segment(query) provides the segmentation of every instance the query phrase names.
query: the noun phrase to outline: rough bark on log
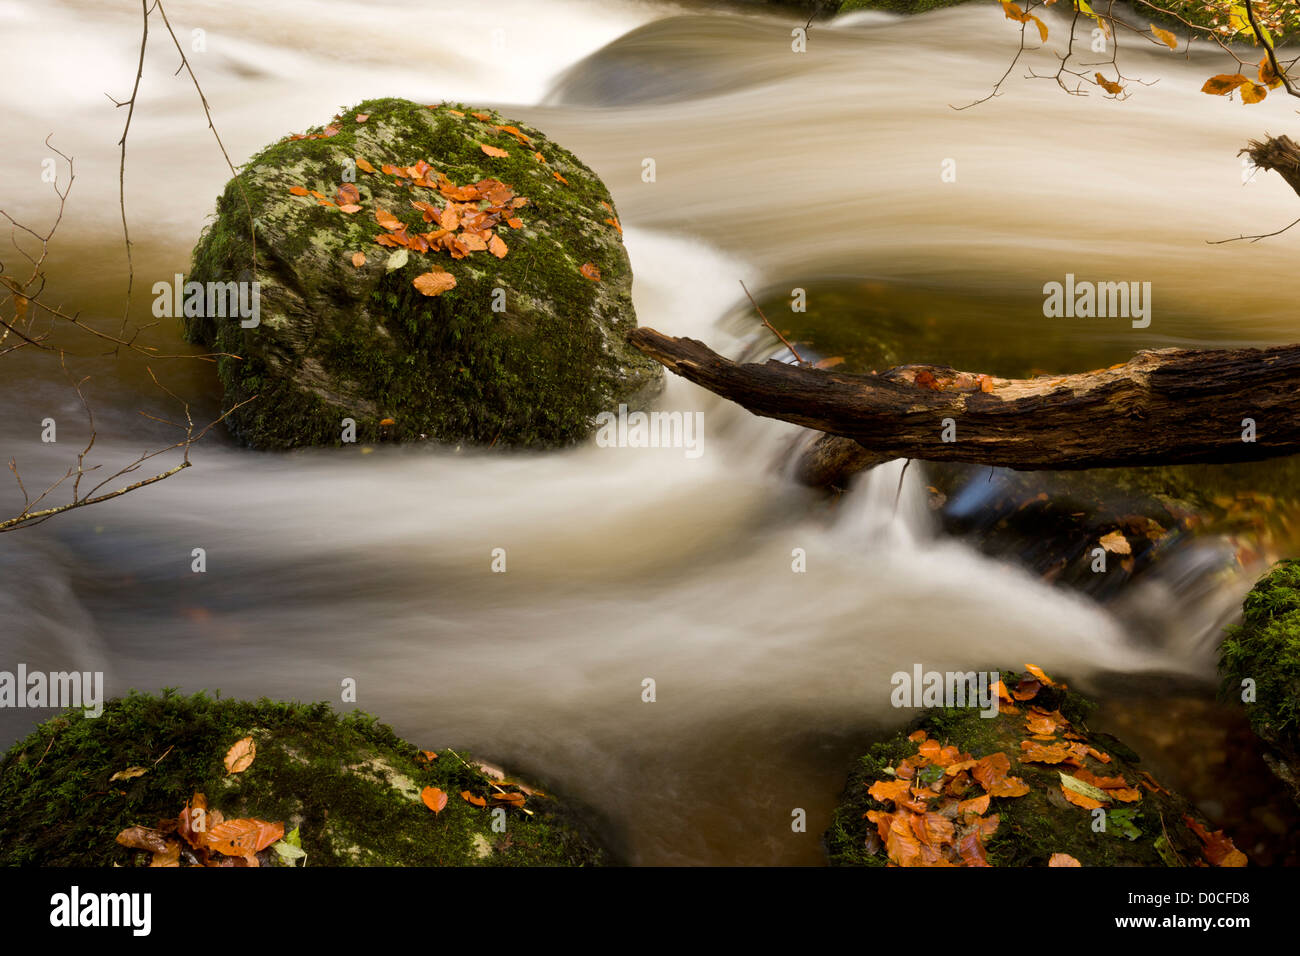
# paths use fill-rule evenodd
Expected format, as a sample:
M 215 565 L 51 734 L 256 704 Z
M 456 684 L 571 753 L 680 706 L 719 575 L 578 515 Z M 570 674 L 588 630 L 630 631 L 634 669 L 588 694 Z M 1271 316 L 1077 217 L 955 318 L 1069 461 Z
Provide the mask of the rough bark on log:
M 697 340 L 673 337 L 642 327 L 629 335 L 634 345 L 675 373 L 759 415 L 783 420 L 854 441 L 882 460 L 901 457 L 1005 466 L 1021 470 L 1098 468 L 1152 464 L 1219 463 L 1254 460 L 1300 453 L 1300 344 L 1262 349 L 1143 351 L 1122 365 L 1086 373 L 1021 380 L 994 378 L 937 366 L 902 366 L 874 375 L 857 375 L 773 362 L 740 365 L 719 355 Z M 1255 441 L 1243 441 L 1244 418 L 1255 421 Z M 948 418 L 956 440 L 943 440 Z
M 1248 156 L 1253 164 L 1260 169 L 1276 171 L 1296 193 L 1300 195 L 1300 147 L 1288 137 L 1284 135 L 1277 137 L 1270 137 L 1263 141 L 1250 140 L 1248 147 L 1238 152 Z

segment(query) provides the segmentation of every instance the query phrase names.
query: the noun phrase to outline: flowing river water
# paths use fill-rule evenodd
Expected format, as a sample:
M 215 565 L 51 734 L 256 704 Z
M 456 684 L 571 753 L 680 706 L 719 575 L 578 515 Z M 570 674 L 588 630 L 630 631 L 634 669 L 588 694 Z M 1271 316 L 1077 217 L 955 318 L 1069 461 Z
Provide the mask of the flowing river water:
M 777 463 L 797 429 L 749 415 L 671 377 L 661 407 L 705 413 L 704 453 L 589 446 L 543 455 L 384 447 L 264 455 L 211 435 L 194 452 L 195 467 L 149 489 L 0 538 L 0 647 L 6 667 L 104 669 L 111 695 L 132 687 L 336 701 L 342 678 L 357 679 L 358 704 L 423 746 L 463 745 L 588 805 L 626 861 L 641 863 L 820 863 L 819 840 L 851 759 L 870 735 L 909 718 L 888 705 L 891 673 L 1036 664 L 1138 709 L 1172 686 L 1205 698 L 1214 675 L 1211 636 L 1250 583 L 1245 572 L 1191 596 L 1169 582 L 1134 599 L 1147 610 L 1142 640 L 1125 616 L 941 535 L 926 505 L 924 467 L 891 464 L 863 477 L 835 507 L 789 480 Z M 699 338 L 734 356 L 759 339 L 738 280 L 778 301 L 792 289 L 859 296 L 833 320 L 850 332 L 892 302 L 929 302 L 926 359 L 992 371 L 1095 368 L 1151 346 L 1270 344 L 1295 339 L 1290 240 L 1210 246 L 1205 240 L 1270 230 L 1294 219 L 1295 196 L 1271 174 L 1245 180 L 1237 149 L 1294 118 L 1281 97 L 1247 108 L 1196 92 L 1216 61 L 1132 50 L 1128 71 L 1154 80 L 1124 102 L 1066 95 L 1046 81 L 1009 80 L 1005 95 L 963 112 L 1005 69 L 1017 36 L 998 8 L 972 4 L 909 20 L 868 13 L 813 26 L 805 54 L 790 51 L 796 15 L 621 0 L 497 0 L 491 3 L 173 2 L 167 13 L 187 45 L 200 28 L 207 48 L 191 55 L 232 161 L 375 94 L 496 106 L 563 142 L 608 182 L 625 228 L 639 324 Z M 40 176 L 44 136 L 76 159 L 77 180 L 51 255 L 49 298 L 117 328 L 126 274 L 116 196 L 122 114 L 102 95 L 127 96 L 138 56 L 139 10 L 128 3 L 0 1 L 6 129 L 0 206 L 24 222 L 43 223 L 56 208 Z M 148 286 L 187 269 L 189 252 L 228 174 L 196 98 L 156 20 L 126 159 L 127 208 L 135 244 L 135 322 L 150 323 Z M 55 365 L 18 354 L 4 367 L 0 449 L 34 489 L 60 475 L 88 434 L 78 401 Z M 175 415 L 139 361 L 79 360 L 97 425 L 96 461 L 125 462 L 170 433 L 140 414 Z M 1070 273 L 1087 280 L 1152 282 L 1154 321 L 1043 318 L 1041 285 Z M 156 361 L 159 377 L 210 418 L 219 400 L 210 366 Z M 0 731 L 6 742 L 28 731 L 37 714 L 6 712 Z M 175 324 L 164 320 L 144 340 L 184 352 Z M 44 417 L 59 421 L 58 444 L 39 442 Z M 490 573 L 491 549 L 506 548 L 508 573 Z M 207 550 L 207 573 L 190 573 L 192 548 Z M 795 807 L 809 811 L 808 833 L 790 831 Z M 795 548 L 807 553 L 807 573 L 791 573 Z M 653 705 L 640 699 L 645 677 L 658 683 Z M 4 488 L 5 514 L 22 499 Z

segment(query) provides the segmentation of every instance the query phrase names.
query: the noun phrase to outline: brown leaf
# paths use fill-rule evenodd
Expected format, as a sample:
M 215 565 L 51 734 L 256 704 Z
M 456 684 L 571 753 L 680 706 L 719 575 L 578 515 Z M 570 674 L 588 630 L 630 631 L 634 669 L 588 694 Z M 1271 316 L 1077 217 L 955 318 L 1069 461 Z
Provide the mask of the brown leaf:
M 351 260 L 353 266 L 358 268 L 364 265 L 366 261 L 366 257 L 364 252 L 358 251 L 352 255 Z
M 361 200 L 359 190 L 355 184 L 351 183 L 343 183 L 339 187 L 334 198 L 337 203 L 341 206 L 352 204 L 359 204 Z
M 167 840 L 164 851 L 154 853 L 149 866 L 155 868 L 180 867 L 179 858 L 181 847 L 180 842 L 176 840 Z
M 125 829 L 118 834 L 115 839 L 117 843 L 129 848 L 145 850 L 156 853 L 167 853 L 167 844 L 161 832 L 155 829 L 141 826 L 133 826 Z
M 294 186 L 289 188 L 289 192 L 293 195 L 298 196 L 304 196 L 308 195 L 308 191 L 306 188 L 299 186 Z
M 601 273 L 598 267 L 591 262 L 587 262 L 579 269 L 582 275 L 592 281 L 601 281 Z
M 895 780 L 893 781 L 876 781 L 868 790 L 868 794 L 874 799 L 881 802 L 890 801 L 897 801 L 907 795 L 911 785 L 905 780 Z
M 569 185 L 568 180 L 557 171 L 553 171 L 552 176 L 558 181 L 565 185 Z
M 392 231 L 402 228 L 403 224 L 394 215 L 383 209 L 376 208 L 374 215 L 377 223 L 387 230 Z
M 461 797 L 468 802 L 479 807 L 486 807 L 486 800 L 482 797 L 477 796 L 466 790 L 461 792 Z
M 430 786 L 423 789 L 421 795 L 422 799 L 426 806 L 436 814 L 441 812 L 445 807 L 448 801 L 448 794 L 440 789 Z
M 1106 79 L 1100 72 L 1095 72 L 1096 82 L 1109 94 L 1116 95 L 1123 91 L 1123 87 L 1119 84 Z
M 361 113 L 357 113 L 354 118 L 356 123 L 364 123 L 369 119 L 369 114 Z
M 507 150 L 485 144 L 480 144 L 480 148 L 485 155 L 495 158 L 504 158 L 509 155 Z
M 220 822 L 209 827 L 207 845 L 212 849 L 227 856 L 246 857 L 261 851 L 284 836 L 284 827 L 282 823 L 273 823 L 256 819 L 248 818 Z
M 368 161 L 363 158 L 356 158 L 355 161 L 356 166 L 364 172 L 373 174 L 377 171 L 374 166 Z
M 148 772 L 148 768 L 142 767 L 131 767 L 122 771 L 116 772 L 109 778 L 110 782 L 121 780 L 127 780 L 136 778 L 141 776 Z
M 244 772 L 254 761 L 256 754 L 256 748 L 252 737 L 248 736 L 236 742 L 229 750 L 224 759 L 224 764 L 228 773 L 232 774 Z
M 1253 104 L 1262 101 L 1267 95 L 1267 87 L 1263 85 L 1248 82 L 1240 87 L 1242 102 L 1246 104 Z
M 496 234 L 492 234 L 489 239 L 487 244 L 488 250 L 491 254 L 500 259 L 504 258 L 507 254 L 508 248 L 505 242 Z
M 1027 672 L 1046 686 L 1054 686 L 1054 682 L 1038 667 L 1034 665 L 1025 663 L 1024 666 Z
M 435 297 L 456 286 L 456 278 L 449 273 L 439 270 L 432 270 L 416 277 L 413 281 L 414 287 L 425 296 Z
M 1029 787 L 1019 778 L 1008 775 L 1010 768 L 1010 761 L 1005 753 L 997 752 L 981 758 L 970 773 L 992 797 L 1012 797 L 1021 796 L 1029 792 Z
M 1049 867 L 1081 867 L 1081 863 L 1071 855 L 1063 853 L 1053 853 L 1048 864 Z
M 1242 85 L 1251 82 L 1245 75 L 1239 74 L 1220 74 L 1212 77 L 1205 82 L 1201 91 L 1211 95 L 1225 95 Z
M 1159 28 L 1151 23 L 1150 28 L 1153 35 L 1159 40 L 1164 43 L 1172 50 L 1176 50 L 1178 43 L 1177 37 L 1170 31 Z

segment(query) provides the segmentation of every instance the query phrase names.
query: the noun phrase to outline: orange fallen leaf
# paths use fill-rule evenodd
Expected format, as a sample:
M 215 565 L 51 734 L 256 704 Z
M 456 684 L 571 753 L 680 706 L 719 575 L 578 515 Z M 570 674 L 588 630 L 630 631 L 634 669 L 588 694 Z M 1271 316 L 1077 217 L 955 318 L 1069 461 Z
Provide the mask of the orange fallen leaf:
M 224 764 L 228 773 L 233 774 L 245 771 L 254 761 L 256 754 L 256 749 L 252 736 L 247 736 L 231 746 L 224 759 Z
M 298 196 L 305 196 L 308 194 L 308 190 L 304 187 L 298 186 L 294 186 L 289 188 L 289 192 L 293 195 Z
M 470 791 L 466 790 L 461 792 L 461 797 L 468 802 L 479 807 L 486 807 L 486 801 L 484 798 L 474 795 Z
M 1081 863 L 1071 855 L 1063 853 L 1053 853 L 1048 864 L 1049 867 L 1081 867 Z
M 391 426 L 395 424 L 395 419 L 391 418 L 382 418 L 379 423 L 382 426 Z
M 444 809 L 448 801 L 448 794 L 438 788 L 430 787 L 425 787 L 422 791 L 421 796 L 424 804 L 436 814 L 440 812 Z
M 980 759 L 972 771 L 972 776 L 993 797 L 1010 797 L 1021 796 L 1028 793 L 1030 788 L 1021 779 L 1009 775 L 1010 761 L 1005 753 L 997 752 Z
M 558 181 L 565 185 L 569 185 L 568 180 L 557 171 L 553 171 L 552 176 Z
M 435 297 L 456 286 L 456 278 L 449 273 L 439 270 L 432 270 L 416 277 L 413 281 L 414 287 L 425 296 Z
M 591 262 L 587 262 L 579 269 L 582 275 L 592 281 L 601 281 L 601 273 L 598 267 Z
M 1024 666 L 1027 672 L 1037 679 L 1043 684 L 1047 686 L 1054 686 L 1054 682 L 1038 667 L 1034 665 L 1026 663 Z
M 488 251 L 493 255 L 499 259 L 504 258 L 508 252 L 508 248 L 505 242 L 496 234 L 492 234 L 487 242 Z
M 224 821 L 209 827 L 206 843 L 208 847 L 228 856 L 246 856 L 257 853 L 284 837 L 284 827 L 282 823 L 273 823 L 252 818 Z
M 868 794 L 874 799 L 881 802 L 890 801 L 898 801 L 908 793 L 910 786 L 907 780 L 895 780 L 893 781 L 876 781 L 868 790 Z
M 372 164 L 363 158 L 356 158 L 355 161 L 356 166 L 364 172 L 373 174 L 377 171 Z
M 364 253 L 359 251 L 352 255 L 351 260 L 354 267 L 360 267 L 366 263 L 366 257 Z
M 377 222 L 382 227 L 390 231 L 394 231 L 403 227 L 403 224 L 391 213 L 380 208 L 376 208 L 374 215 Z
M 1202 842 L 1205 857 L 1212 865 L 1222 867 L 1245 867 L 1248 862 L 1246 855 L 1236 848 L 1231 839 L 1226 836 L 1222 830 L 1210 832 L 1191 816 L 1185 815 L 1184 822 Z
M 503 158 L 509 155 L 507 150 L 485 144 L 479 144 L 483 153 L 490 157 L 497 158 Z
M 368 119 L 370 114 L 357 113 L 354 118 L 356 123 L 365 123 Z

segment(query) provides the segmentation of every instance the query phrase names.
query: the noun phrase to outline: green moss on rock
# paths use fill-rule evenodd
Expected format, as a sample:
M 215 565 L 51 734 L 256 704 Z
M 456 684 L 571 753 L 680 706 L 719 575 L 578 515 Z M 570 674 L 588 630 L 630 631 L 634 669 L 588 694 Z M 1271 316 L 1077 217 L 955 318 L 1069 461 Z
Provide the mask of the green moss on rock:
M 431 762 L 377 719 L 358 711 L 341 717 L 327 705 L 185 697 L 168 691 L 159 696 L 135 693 L 107 703 L 100 718 L 88 718 L 78 709 L 45 723 L 0 759 L 0 865 L 110 866 L 143 864 L 145 855 L 114 843 L 116 834 L 130 825 L 155 826 L 161 818 L 174 818 L 196 790 L 227 818 L 254 817 L 299 828 L 307 865 L 443 866 L 448 865 L 596 865 L 606 862 L 605 852 L 585 834 L 574 813 L 552 797 L 528 798 L 528 811 L 505 807 L 505 832 L 493 830 L 493 809 L 475 807 L 458 795 L 465 790 L 485 797 L 490 792 L 484 776 L 444 752 Z M 251 734 L 257 757 L 245 772 L 227 775 L 222 761 L 231 745 Z M 446 807 L 436 816 L 419 799 L 425 786 L 437 787 L 451 795 Z M 112 775 L 129 767 L 146 767 L 148 772 L 131 780 L 111 781 Z
M 1030 736 L 1025 724 L 1030 704 L 1018 704 L 1019 713 L 982 717 L 978 709 L 952 708 L 926 710 L 905 730 L 872 745 L 855 764 L 825 840 L 831 865 L 887 866 L 890 862 L 866 813 L 894 809 L 868 795 L 869 786 L 879 781 L 892 781 L 899 761 L 917 755 L 918 745 L 907 736 L 918 729 L 945 746 L 950 744 L 977 759 L 998 752 L 1008 755 L 1011 775 L 1021 778 L 1031 789 L 1023 796 L 993 798 L 986 816 L 999 815 L 999 825 L 984 846 L 991 866 L 1046 866 L 1054 853 L 1070 854 L 1084 866 L 1153 866 L 1192 865 L 1202 858 L 1202 844 L 1183 820 L 1188 814 L 1204 826 L 1204 818 L 1180 796 L 1147 788 L 1138 775 L 1136 754 L 1112 737 L 1088 731 L 1086 720 L 1094 705 L 1078 694 L 1058 686 L 1042 688 L 1031 703 L 1064 716 L 1085 744 L 1112 758 L 1106 764 L 1088 755 L 1083 768 L 1100 777 L 1123 776 L 1128 785 L 1142 794 L 1138 802 L 1113 804 L 1105 809 L 1105 831 L 1097 832 L 1094 813 L 1066 801 L 1062 792 L 1060 772 L 1073 767 L 1020 761 L 1021 743 Z M 1022 675 L 1002 673 L 1007 687 L 1015 687 Z M 984 793 L 978 786 L 968 796 Z
M 227 410 L 257 396 L 226 419 L 232 432 L 254 448 L 340 444 L 344 417 L 354 419 L 358 442 L 411 439 L 553 448 L 585 439 L 598 412 L 647 403 L 662 385 L 662 369 L 625 342 L 636 322 L 631 300 L 631 270 L 606 187 L 588 167 L 536 129 L 493 113 L 484 122 L 463 104 L 434 107 L 390 98 L 369 100 L 341 113 L 333 136 L 280 141 L 251 159 L 218 199 L 216 216 L 194 250 L 189 282 L 250 280 L 253 258 L 248 209 L 254 215 L 261 322 L 249 329 L 233 318 L 186 316 L 185 336 L 206 349 L 230 354 L 217 362 Z M 387 268 L 392 249 L 375 244 L 377 208 L 395 215 L 414 234 L 432 230 L 410 202 L 446 203 L 433 188 L 399 186 L 395 177 L 351 168 L 358 157 L 374 165 L 408 166 L 424 159 L 459 185 L 496 178 L 530 201 L 518 213 L 524 227 L 496 229 L 510 251 L 500 260 L 484 250 L 455 261 L 447 252 L 411 253 L 405 266 Z M 346 176 L 354 176 L 363 209 L 350 215 L 288 191 L 295 185 L 333 197 Z M 436 268 L 452 273 L 457 286 L 437 297 L 422 296 L 412 285 L 415 277 Z M 515 126 L 531 141 L 527 147 L 498 126 Z M 600 282 L 581 275 L 585 262 L 600 269 Z M 502 159 L 485 155 L 482 144 L 507 151 Z M 367 256 L 361 267 L 351 265 L 356 251 Z
M 1265 761 L 1290 788 L 1300 802 L 1300 560 L 1284 560 L 1256 583 L 1243 602 L 1243 621 L 1227 629 L 1220 650 L 1219 666 L 1224 698 L 1241 702 L 1248 686 L 1253 689 L 1253 699 L 1244 702 L 1251 727 L 1266 745 Z

